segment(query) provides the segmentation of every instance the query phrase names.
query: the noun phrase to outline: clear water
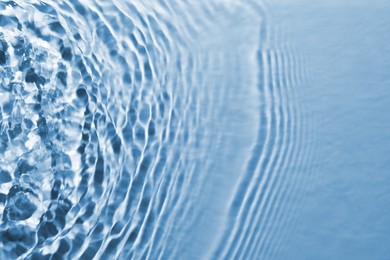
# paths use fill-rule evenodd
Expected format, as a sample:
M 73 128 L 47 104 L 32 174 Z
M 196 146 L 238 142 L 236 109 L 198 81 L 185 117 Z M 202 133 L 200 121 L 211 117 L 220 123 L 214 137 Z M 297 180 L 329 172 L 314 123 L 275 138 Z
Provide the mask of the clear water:
M 382 0 L 312 1 L 254 1 L 170 1 L 89 0 L 31 1 L 0 1 L 0 259 L 390 259 L 390 194 L 390 99 L 389 52 L 390 4 Z

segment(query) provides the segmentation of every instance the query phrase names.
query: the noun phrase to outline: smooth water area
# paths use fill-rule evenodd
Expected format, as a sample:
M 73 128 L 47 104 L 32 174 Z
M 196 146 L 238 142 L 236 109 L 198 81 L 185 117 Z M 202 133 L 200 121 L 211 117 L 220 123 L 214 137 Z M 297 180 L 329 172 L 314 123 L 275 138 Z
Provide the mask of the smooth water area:
M 175 1 L 84 0 L 36 1 L 0 1 L 0 259 L 389 259 L 390 199 L 388 189 L 390 182 L 390 76 L 387 72 L 390 62 L 389 46 L 390 4 L 385 1 L 307 1 L 261 1 L 257 0 Z
M 281 0 L 277 15 L 279 24 L 293 28 L 290 35 L 298 45 L 301 51 L 310 57 L 315 73 L 314 77 L 304 91 L 310 100 L 308 105 L 311 109 L 312 118 L 317 122 L 315 144 L 317 158 L 308 187 L 302 194 L 304 203 L 297 214 L 297 219 L 292 226 L 290 235 L 282 238 L 284 246 L 279 248 L 291 259 L 389 259 L 390 255 L 389 241 L 390 227 L 390 197 L 389 192 L 390 176 L 390 77 L 388 70 L 390 63 L 389 29 L 390 21 L 389 13 L 390 9 L 389 2 L 380 0 L 370 1 L 329 1 L 323 2 L 295 1 L 291 3 Z

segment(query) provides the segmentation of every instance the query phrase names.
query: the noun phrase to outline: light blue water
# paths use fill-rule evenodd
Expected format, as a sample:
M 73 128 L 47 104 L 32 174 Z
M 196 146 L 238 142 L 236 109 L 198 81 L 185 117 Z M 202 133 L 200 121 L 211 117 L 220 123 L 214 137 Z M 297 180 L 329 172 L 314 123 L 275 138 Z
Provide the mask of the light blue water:
M 390 194 L 390 99 L 389 52 L 390 4 L 380 0 L 368 1 L 284 1 L 159 1 L 97 0 L 25 1 L 0 1 L 0 259 L 390 259 Z

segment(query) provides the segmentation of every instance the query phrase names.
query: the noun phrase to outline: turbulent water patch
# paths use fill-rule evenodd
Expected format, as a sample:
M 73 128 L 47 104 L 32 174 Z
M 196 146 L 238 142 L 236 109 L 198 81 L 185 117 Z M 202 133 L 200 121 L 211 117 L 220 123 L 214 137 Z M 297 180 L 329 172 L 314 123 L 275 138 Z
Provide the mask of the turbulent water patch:
M 13 1 L 0 3 L 0 62 L 1 84 L 0 173 L 1 255 L 37 259 L 56 257 L 70 257 L 93 258 L 99 251 L 104 255 L 128 254 L 133 241 L 138 237 L 140 223 L 131 218 L 143 220 L 151 199 L 150 188 L 151 183 L 145 186 L 145 179 L 160 152 L 164 161 L 167 153 L 158 149 L 163 140 L 174 141 L 176 130 L 165 128 L 168 123 L 173 127 L 176 123 L 171 106 L 172 99 L 168 89 L 162 84 L 167 80 L 163 70 L 170 66 L 155 68 L 167 58 L 157 56 L 161 48 L 169 48 L 166 37 L 158 25 L 156 35 L 151 36 L 153 30 L 147 30 L 148 24 L 155 24 L 156 20 L 150 15 L 147 22 L 140 16 L 135 6 L 126 3 L 127 14 L 113 4 L 83 4 L 76 1 L 43 2 L 33 1 Z M 119 251 L 119 243 L 126 243 L 125 250 Z

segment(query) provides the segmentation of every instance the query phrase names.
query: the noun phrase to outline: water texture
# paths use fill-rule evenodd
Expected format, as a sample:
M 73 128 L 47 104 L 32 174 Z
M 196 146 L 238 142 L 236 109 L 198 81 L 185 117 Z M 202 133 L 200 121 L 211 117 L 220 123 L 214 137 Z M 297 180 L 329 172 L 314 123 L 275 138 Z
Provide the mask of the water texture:
M 220 13 L 216 8 L 226 8 L 226 12 L 234 12 L 234 6 L 225 6 L 222 2 L 206 8 L 182 4 L 133 5 L 129 2 L 93 2 L 63 1 L 57 2 L 20 1 L 1 3 L 1 156 L 1 253 L 4 258 L 49 259 L 114 259 L 169 258 L 180 254 L 184 236 L 192 227 L 202 208 L 197 206 L 210 162 L 206 151 L 212 147 L 213 134 L 206 126 L 220 116 L 211 114 L 219 111 L 205 104 L 218 101 L 212 96 L 225 92 L 224 87 L 215 88 L 218 76 L 212 74 L 217 70 L 224 70 L 224 51 L 214 57 L 203 52 L 213 52 L 220 40 L 206 42 L 215 29 L 204 31 L 210 21 L 191 21 L 201 16 L 181 16 L 182 12 Z M 229 27 L 228 14 L 224 20 L 219 21 Z M 235 63 L 237 53 L 232 53 L 230 59 Z
M 26 1 L 0 1 L 0 259 L 389 259 L 390 212 L 387 208 L 390 198 L 387 194 L 390 144 L 389 95 L 387 66 L 389 62 L 387 40 L 389 20 L 386 15 L 390 5 L 378 0 L 371 5 L 363 0 L 346 2 L 272 1 L 162 1 L 94 0 Z

